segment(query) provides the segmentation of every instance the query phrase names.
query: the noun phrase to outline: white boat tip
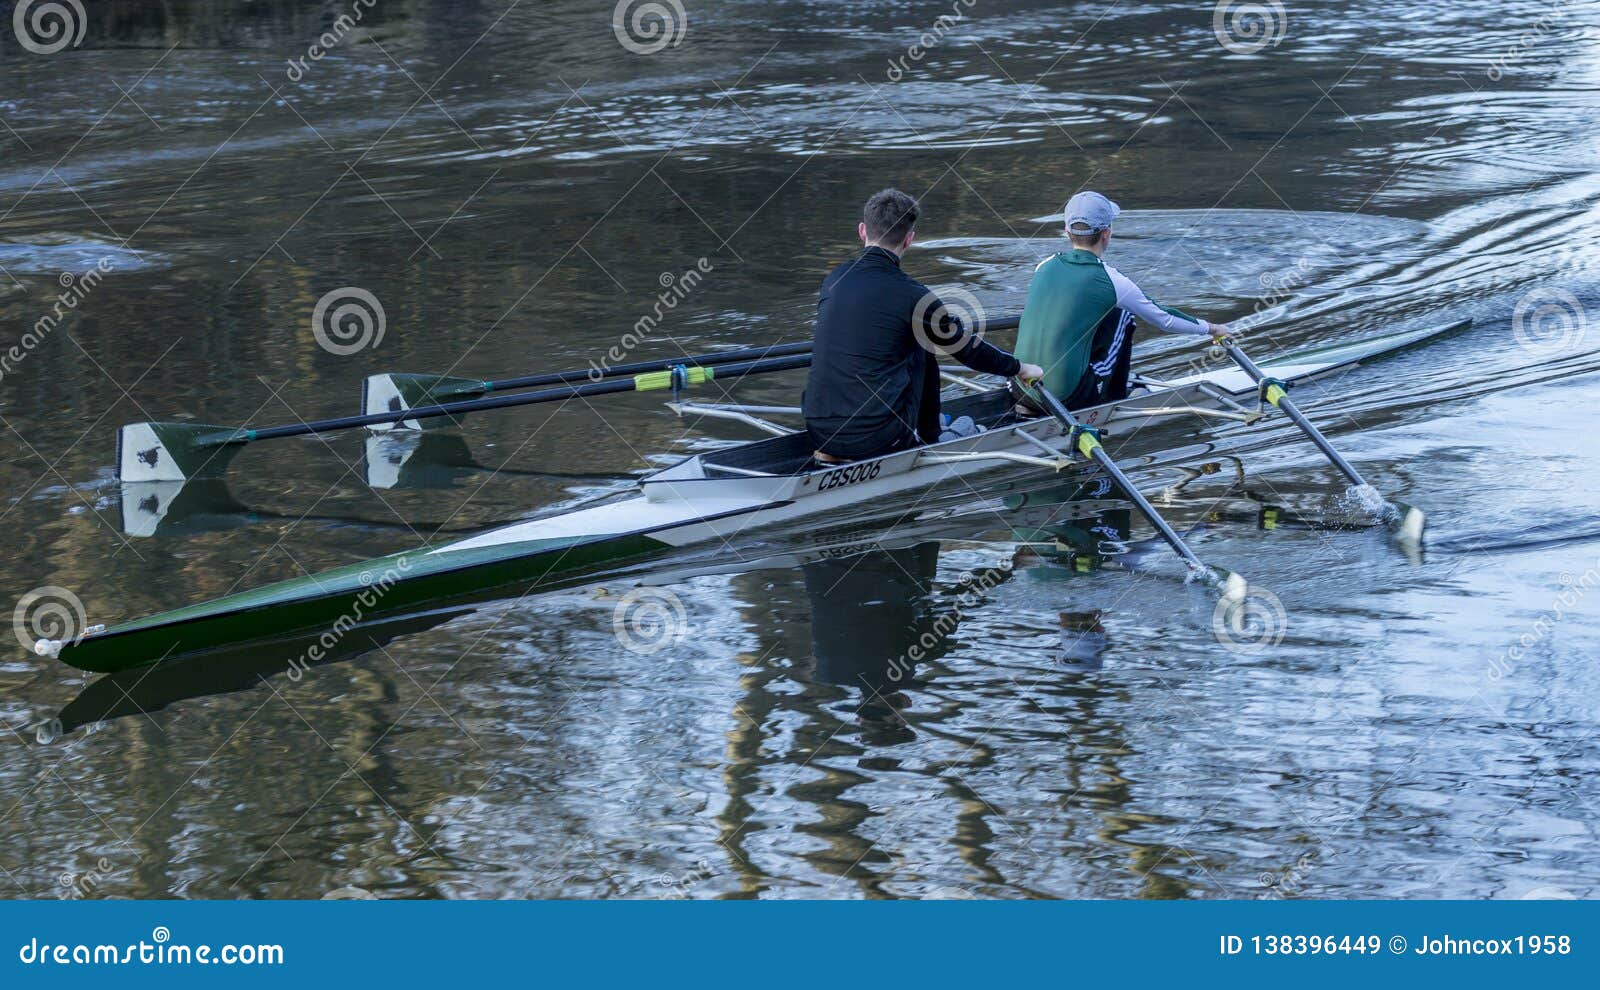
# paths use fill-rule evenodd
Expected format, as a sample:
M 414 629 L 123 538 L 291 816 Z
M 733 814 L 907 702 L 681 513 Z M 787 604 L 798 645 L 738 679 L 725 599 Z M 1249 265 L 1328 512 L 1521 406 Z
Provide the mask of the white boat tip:
M 42 657 L 57 658 L 64 644 L 62 640 L 40 639 L 35 642 L 33 649 L 35 654 Z

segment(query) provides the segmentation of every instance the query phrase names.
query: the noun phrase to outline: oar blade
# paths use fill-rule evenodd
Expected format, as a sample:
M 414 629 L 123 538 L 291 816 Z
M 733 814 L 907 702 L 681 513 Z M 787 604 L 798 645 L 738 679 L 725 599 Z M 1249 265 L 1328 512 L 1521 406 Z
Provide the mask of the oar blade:
M 1207 565 L 1209 569 L 1213 572 L 1214 586 L 1217 590 L 1220 598 L 1225 602 L 1232 603 L 1245 601 L 1249 590 L 1248 583 L 1244 577 L 1234 572 L 1218 567 Z
M 1426 515 L 1422 510 L 1409 504 L 1397 501 L 1391 501 L 1392 515 L 1389 521 L 1389 528 L 1398 542 L 1408 546 L 1421 546 L 1426 525 Z
M 239 448 L 251 439 L 250 431 L 213 425 L 174 423 L 135 423 L 120 427 L 117 440 L 118 479 L 124 482 L 180 482 L 203 477 L 220 477 Z
M 486 393 L 486 383 L 480 380 L 423 374 L 385 373 L 371 376 L 363 381 L 362 406 L 364 415 L 400 412 L 407 409 L 439 405 L 447 401 L 476 397 Z M 381 432 L 397 429 L 415 430 L 439 428 L 448 424 L 444 418 L 369 425 L 370 430 Z

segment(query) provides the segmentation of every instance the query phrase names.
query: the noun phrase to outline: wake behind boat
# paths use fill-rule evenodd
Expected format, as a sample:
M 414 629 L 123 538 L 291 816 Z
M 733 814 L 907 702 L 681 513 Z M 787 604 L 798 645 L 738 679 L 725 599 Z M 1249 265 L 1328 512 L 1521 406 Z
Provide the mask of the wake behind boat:
M 474 601 L 513 597 L 578 584 L 602 569 L 651 559 L 678 548 L 701 545 L 734 547 L 760 529 L 828 517 L 864 506 L 895 506 L 898 515 L 943 491 L 1009 472 L 1087 473 L 1098 470 L 1121 474 L 1110 458 L 1151 458 L 1190 441 L 1175 420 L 1251 425 L 1285 404 L 1289 388 L 1463 329 L 1462 322 L 1283 356 L 1262 364 L 1205 371 L 1171 381 L 1139 378 L 1129 397 L 1060 416 L 1021 418 L 1008 389 L 968 385 L 972 393 L 943 403 L 952 420 L 970 416 L 980 432 L 838 466 L 817 466 L 807 433 L 763 418 L 797 410 L 685 401 L 675 394 L 698 378 L 689 368 L 715 367 L 680 362 L 645 382 L 627 379 L 609 391 L 673 387 L 676 412 L 737 420 L 772 433 L 772 437 L 690 457 L 640 480 L 637 494 L 616 501 L 502 527 L 436 548 L 410 550 L 105 628 L 96 627 L 73 641 L 40 640 L 35 649 L 89 672 L 118 671 L 242 642 L 326 630 L 339 635 L 367 623 Z M 151 423 L 124 431 L 123 469 L 206 465 L 219 433 L 230 446 L 279 434 L 202 426 L 170 431 Z M 396 392 L 392 411 L 338 420 L 336 428 L 396 424 L 533 401 L 554 391 L 413 407 Z M 784 370 L 805 358 L 792 355 L 759 370 Z M 129 431 L 159 446 L 143 449 L 127 442 Z M 1243 592 L 1222 574 L 1224 595 Z M 731 376 L 754 373 L 745 362 Z M 1130 483 L 1124 495 L 1143 503 Z

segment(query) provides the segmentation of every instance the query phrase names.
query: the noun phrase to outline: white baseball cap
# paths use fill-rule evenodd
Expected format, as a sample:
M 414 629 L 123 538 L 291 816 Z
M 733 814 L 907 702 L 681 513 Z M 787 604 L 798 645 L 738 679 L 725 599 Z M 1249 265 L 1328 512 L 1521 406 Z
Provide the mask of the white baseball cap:
M 1067 228 L 1070 233 L 1081 235 L 1094 234 L 1111 226 L 1113 220 L 1120 212 L 1118 205 L 1099 193 L 1091 191 L 1081 191 L 1072 196 L 1064 208 L 1064 216 Z

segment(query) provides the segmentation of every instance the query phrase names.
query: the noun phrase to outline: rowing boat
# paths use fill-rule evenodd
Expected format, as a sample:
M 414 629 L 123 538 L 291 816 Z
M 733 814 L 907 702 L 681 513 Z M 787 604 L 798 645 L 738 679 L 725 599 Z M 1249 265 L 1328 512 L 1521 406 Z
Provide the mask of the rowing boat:
M 667 404 L 681 415 L 717 417 L 754 425 L 772 436 L 688 457 L 640 480 L 637 492 L 614 501 L 509 525 L 438 547 L 406 551 L 88 632 L 74 641 L 40 641 L 35 650 L 87 671 L 118 671 L 248 641 L 323 630 L 336 640 L 362 623 L 468 602 L 511 597 L 579 583 L 606 568 L 651 559 L 678 548 L 701 545 L 734 547 L 757 530 L 838 515 L 863 506 L 893 507 L 898 516 L 933 492 L 972 492 L 975 479 L 1002 471 L 1089 472 L 1098 469 L 1065 418 L 1018 418 L 1008 389 L 970 386 L 971 392 L 943 403 L 951 417 L 971 416 L 983 432 L 842 466 L 810 470 L 811 447 L 804 430 L 784 427 L 762 417 L 772 409 L 681 400 Z M 1129 398 L 1072 413 L 1078 424 L 1097 431 L 1119 456 L 1148 456 L 1188 441 L 1163 427 L 1179 416 L 1250 425 L 1271 411 L 1270 392 L 1243 368 L 1217 368 L 1166 381 L 1141 377 Z M 1443 327 L 1402 332 L 1269 360 L 1257 371 L 1285 389 L 1462 329 L 1466 322 Z M 396 394 L 389 423 L 404 424 L 409 411 Z

